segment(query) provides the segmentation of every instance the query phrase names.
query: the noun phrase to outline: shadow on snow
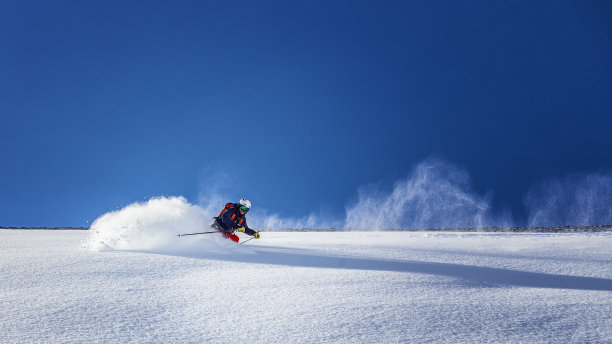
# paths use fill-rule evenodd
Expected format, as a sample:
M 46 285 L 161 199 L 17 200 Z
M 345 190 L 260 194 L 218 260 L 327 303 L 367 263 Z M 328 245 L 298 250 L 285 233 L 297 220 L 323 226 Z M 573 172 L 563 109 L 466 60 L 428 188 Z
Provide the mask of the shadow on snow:
M 453 277 L 481 284 L 493 286 L 511 286 L 541 288 L 570 289 L 600 291 L 612 291 L 612 279 L 585 277 L 521 271 L 515 270 L 448 263 L 409 261 L 400 261 L 347 257 L 322 256 L 313 254 L 278 252 L 257 249 L 255 254 L 240 254 L 236 255 L 210 256 L 205 258 L 248 263 L 255 263 L 302 267 L 382 271 L 417 273 Z

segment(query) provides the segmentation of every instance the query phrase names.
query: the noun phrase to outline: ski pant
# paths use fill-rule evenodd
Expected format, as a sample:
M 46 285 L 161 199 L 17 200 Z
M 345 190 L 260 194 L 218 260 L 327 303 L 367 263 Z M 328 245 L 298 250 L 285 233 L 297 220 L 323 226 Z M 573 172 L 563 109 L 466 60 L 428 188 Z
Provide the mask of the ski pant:
M 211 228 L 216 229 L 214 230 L 220 231 L 223 237 L 231 240 L 237 243 L 239 242 L 239 237 L 236 235 L 231 233 L 225 232 L 223 230 L 221 226 L 218 222 L 218 220 L 219 219 L 215 218 L 215 222 L 211 225 Z
M 222 236 L 225 238 L 229 239 L 237 243 L 239 242 L 239 237 L 237 235 L 225 232 L 222 232 Z

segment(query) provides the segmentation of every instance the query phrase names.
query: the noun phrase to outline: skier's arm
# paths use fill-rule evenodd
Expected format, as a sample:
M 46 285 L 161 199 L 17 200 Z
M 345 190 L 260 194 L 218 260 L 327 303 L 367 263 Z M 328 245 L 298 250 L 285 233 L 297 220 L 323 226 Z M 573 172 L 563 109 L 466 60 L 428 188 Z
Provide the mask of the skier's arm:
M 259 239 L 260 238 L 260 234 L 252 229 L 243 227 L 241 227 L 237 229 L 238 231 L 243 232 L 250 235 L 255 237 L 255 239 Z
M 243 221 L 243 226 L 245 229 L 245 233 L 252 236 L 255 235 L 256 231 L 248 227 L 247 221 L 246 220 L 246 216 Z
M 242 227 L 238 228 L 238 231 L 243 232 L 249 235 L 254 236 L 257 232 L 254 230 L 248 227 L 247 223 L 246 218 L 244 218 Z

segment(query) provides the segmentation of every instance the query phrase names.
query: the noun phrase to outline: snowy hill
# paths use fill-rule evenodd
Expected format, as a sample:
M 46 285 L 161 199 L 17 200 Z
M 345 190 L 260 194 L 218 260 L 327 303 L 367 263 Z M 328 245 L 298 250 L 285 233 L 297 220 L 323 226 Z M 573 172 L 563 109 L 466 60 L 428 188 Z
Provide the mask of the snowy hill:
M 366 232 L 300 233 L 268 232 L 244 245 L 236 245 L 214 234 L 180 238 L 172 236 L 147 247 L 91 249 L 92 231 L 36 231 L 0 230 L 1 251 L 0 303 L 4 312 L 0 325 L 0 343 L 38 342 L 53 343 L 120 342 L 145 343 L 427 343 L 607 343 L 612 342 L 612 237 L 607 233 L 558 234 L 496 233 Z

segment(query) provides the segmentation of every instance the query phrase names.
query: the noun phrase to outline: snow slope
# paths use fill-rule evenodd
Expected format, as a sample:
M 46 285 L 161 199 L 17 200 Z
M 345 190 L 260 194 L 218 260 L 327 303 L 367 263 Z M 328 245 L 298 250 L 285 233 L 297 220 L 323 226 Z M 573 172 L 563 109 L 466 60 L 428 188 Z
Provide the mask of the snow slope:
M 350 343 L 612 343 L 612 235 L 607 233 L 558 234 L 494 233 L 357 232 L 263 232 L 261 240 L 253 240 L 244 245 L 235 245 L 215 234 L 179 238 L 170 233 L 165 239 L 156 232 L 155 245 L 92 245 L 92 238 L 99 239 L 93 231 L 36 231 L 0 230 L 0 342 L 9 343 Z M 143 240 L 141 236 L 126 240 Z

